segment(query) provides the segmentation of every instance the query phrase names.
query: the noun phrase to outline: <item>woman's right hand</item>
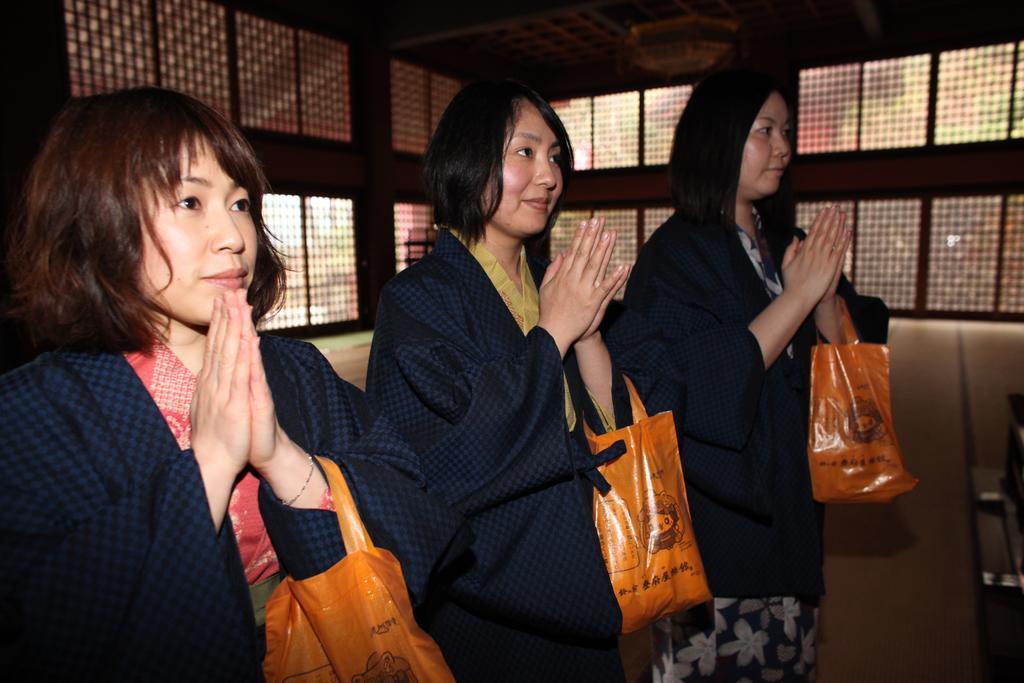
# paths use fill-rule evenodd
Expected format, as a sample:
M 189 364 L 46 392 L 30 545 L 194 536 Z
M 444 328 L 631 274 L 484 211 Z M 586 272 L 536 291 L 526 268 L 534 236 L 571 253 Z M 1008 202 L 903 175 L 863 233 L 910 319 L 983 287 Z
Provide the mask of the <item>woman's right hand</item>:
M 612 293 L 623 284 L 626 268 L 620 265 L 611 273 L 606 272 L 616 237 L 615 231 L 603 231 L 604 219 L 599 217 L 580 223 L 569 248 L 563 253 L 555 256 L 546 272 L 539 291 L 540 318 L 538 324 L 553 337 L 563 358 L 571 346 L 595 325 Z
M 834 291 L 852 235 L 845 227 L 845 215 L 834 206 L 820 212 L 802 243 L 795 237 L 785 252 L 781 266 L 783 275 L 783 293 L 776 298 L 747 326 L 758 342 L 765 368 L 770 367 L 786 348 L 802 323 L 828 292 Z
M 800 297 L 808 312 L 832 289 L 833 292 L 844 262 L 846 252 L 852 240 L 852 234 L 845 226 L 845 215 L 836 205 L 820 211 L 802 243 L 796 237 L 787 249 L 783 258 L 782 269 L 785 290 Z

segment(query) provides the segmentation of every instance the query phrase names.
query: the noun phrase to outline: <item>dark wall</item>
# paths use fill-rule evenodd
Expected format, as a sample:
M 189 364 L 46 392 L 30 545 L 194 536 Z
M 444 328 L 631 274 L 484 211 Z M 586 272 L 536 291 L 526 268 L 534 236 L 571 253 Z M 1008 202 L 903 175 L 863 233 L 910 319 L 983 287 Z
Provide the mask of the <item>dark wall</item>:
M 27 3 L 14 3 L 5 9 L 3 47 L 4 51 L 2 85 L 3 99 L 0 135 L 0 211 L 3 218 L 0 228 L 0 245 L 5 245 L 7 226 L 16 210 L 17 200 L 28 167 L 46 133 L 50 122 L 66 100 L 68 95 L 67 72 L 64 55 L 61 2 L 52 0 Z M 18 364 L 32 353 L 21 330 L 7 318 L 0 316 L 0 373 Z M 0 301 L 6 300 L 10 288 L 5 272 L 0 269 Z M 0 251 L 5 254 L 7 248 L 0 246 Z

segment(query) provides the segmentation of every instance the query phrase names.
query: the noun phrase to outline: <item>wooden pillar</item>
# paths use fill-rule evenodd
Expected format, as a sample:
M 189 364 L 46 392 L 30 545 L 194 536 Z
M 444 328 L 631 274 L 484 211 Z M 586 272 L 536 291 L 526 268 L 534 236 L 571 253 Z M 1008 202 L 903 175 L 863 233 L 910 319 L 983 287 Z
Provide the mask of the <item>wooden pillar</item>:
M 353 111 L 357 142 L 365 153 L 366 165 L 365 185 L 357 208 L 356 235 L 361 287 L 360 296 L 360 313 L 367 326 L 372 326 L 375 319 L 377 303 L 381 288 L 395 273 L 394 215 L 393 208 L 396 197 L 396 165 L 391 140 L 390 53 L 382 47 L 381 41 L 367 35 L 354 46 L 353 73 Z

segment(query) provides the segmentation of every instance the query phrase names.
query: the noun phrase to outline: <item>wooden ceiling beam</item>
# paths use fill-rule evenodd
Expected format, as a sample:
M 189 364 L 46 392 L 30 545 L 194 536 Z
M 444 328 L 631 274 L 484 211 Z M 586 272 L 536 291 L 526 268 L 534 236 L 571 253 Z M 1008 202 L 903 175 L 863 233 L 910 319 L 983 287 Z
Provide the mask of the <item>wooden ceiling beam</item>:
M 687 3 L 682 0 L 672 0 L 675 5 L 680 9 L 684 11 L 688 15 L 693 15 L 697 12 Z
M 768 11 L 771 16 L 776 22 L 780 21 L 780 18 L 775 6 L 771 0 L 761 0 L 763 5 L 767 8 Z
M 634 0 L 633 3 L 647 18 L 653 21 L 659 19 L 658 15 L 656 14 L 648 8 L 646 6 L 641 0 Z
M 628 29 L 621 24 L 611 19 L 598 10 L 589 10 L 580 15 L 581 20 L 585 21 L 590 26 L 596 28 L 600 27 L 613 38 L 617 39 L 628 33 Z
M 854 8 L 867 36 L 873 40 L 880 40 L 883 34 L 883 30 L 880 11 L 876 0 L 851 0 Z
M 435 4 L 418 0 L 396 0 L 388 13 L 388 21 L 383 31 L 391 49 L 402 49 L 453 38 L 486 33 L 534 20 L 551 18 L 596 9 L 622 0 L 518 0 L 514 3 L 497 1 L 483 2 L 476 0 L 451 0 L 445 4 L 443 12 Z
M 542 24 L 548 27 L 551 31 L 560 35 L 569 41 L 577 45 L 580 49 L 590 53 L 598 52 L 598 48 L 591 43 L 567 30 L 551 20 L 543 20 Z
M 738 20 L 740 18 L 736 11 L 728 1 L 724 0 L 718 0 L 718 4 L 733 18 Z

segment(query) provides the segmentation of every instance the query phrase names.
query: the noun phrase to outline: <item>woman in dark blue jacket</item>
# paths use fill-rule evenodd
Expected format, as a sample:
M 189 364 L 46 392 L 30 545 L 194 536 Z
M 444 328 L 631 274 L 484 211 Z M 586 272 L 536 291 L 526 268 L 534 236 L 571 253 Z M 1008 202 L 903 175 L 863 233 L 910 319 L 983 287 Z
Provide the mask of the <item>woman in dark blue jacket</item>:
M 605 273 L 615 237 L 590 220 L 579 229 L 568 253 L 556 255 L 551 265 L 527 255 L 524 243 L 543 238 L 555 221 L 572 164 L 569 142 L 559 118 L 542 98 L 522 84 L 507 81 L 469 85 L 454 98 L 438 125 L 425 159 L 426 184 L 440 229 L 433 252 L 389 282 L 381 294 L 366 384 L 371 403 L 389 417 L 416 449 L 429 491 L 466 514 L 474 531 L 473 557 L 425 622 L 460 681 L 621 681 L 624 676 L 615 641 L 622 619 L 604 567 L 591 512 L 596 472 L 582 433 L 585 419 L 597 430 L 615 414 L 628 421 L 628 400 L 611 401 L 622 390 L 598 327 L 608 302 L 627 276 L 626 269 Z
M 806 456 L 809 355 L 817 334 L 841 342 L 837 296 L 845 298 L 856 315 L 867 306 L 843 278 L 841 269 L 851 237 L 843 215 L 833 207 L 820 213 L 807 237 L 795 229 L 787 169 L 791 158 L 789 109 L 779 87 L 765 76 L 744 70 L 713 73 L 697 86 L 676 129 L 670 168 L 675 214 L 652 235 L 638 259 L 625 296 L 626 311 L 608 337 L 617 361 L 637 381 L 651 411 L 674 410 L 695 529 L 714 597 L 714 610 L 698 609 L 658 624 L 655 629 L 655 680 L 774 680 L 813 677 L 817 597 L 823 593 L 821 506 L 813 501 Z
M 267 183 L 251 148 L 231 122 L 198 100 L 170 90 L 142 88 L 73 100 L 58 117 L 26 183 L 23 217 L 9 233 L 8 263 L 15 309 L 36 341 L 57 348 L 0 378 L 0 615 L 0 657 L 11 680 L 262 681 L 263 605 L 284 570 L 299 579 L 321 573 L 345 554 L 325 481 L 312 455 L 331 458 L 341 465 L 374 541 L 399 557 L 414 600 L 420 601 L 440 557 L 461 548 L 460 517 L 417 487 L 414 454 L 383 420 L 374 420 L 360 391 L 338 378 L 321 353 L 305 342 L 258 336 L 253 325 L 279 301 L 284 271 L 259 210 Z

